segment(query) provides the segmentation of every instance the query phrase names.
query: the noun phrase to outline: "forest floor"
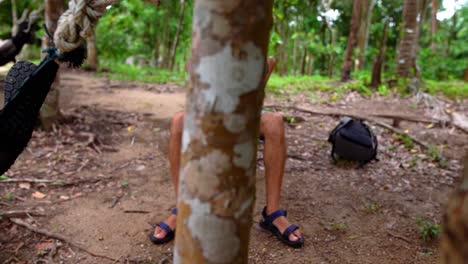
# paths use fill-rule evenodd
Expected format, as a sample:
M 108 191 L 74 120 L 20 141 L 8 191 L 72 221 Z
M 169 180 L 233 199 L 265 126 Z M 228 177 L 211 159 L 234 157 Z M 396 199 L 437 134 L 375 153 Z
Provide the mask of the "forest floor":
M 32 212 L 17 218 L 35 228 L 59 234 L 89 251 L 83 251 L 72 245 L 32 231 L 12 222 L 12 216 L 0 219 L 0 263 L 116 263 L 112 259 L 118 259 L 118 263 L 172 263 L 173 243 L 161 246 L 154 245 L 147 239 L 151 225 L 166 218 L 176 203 L 166 156 L 168 148 L 168 128 L 171 116 L 184 108 L 185 97 L 183 87 L 111 80 L 80 71 L 68 71 L 61 74 L 61 103 L 65 120 L 49 132 L 36 130 L 28 147 L 0 183 L 0 212 L 23 210 Z M 438 156 L 394 135 L 390 130 L 372 126 L 379 139 L 379 162 L 373 162 L 361 169 L 350 163 L 332 164 L 329 154 L 328 134 L 338 122 L 339 118 L 323 115 L 313 115 L 287 110 L 284 114 L 296 116 L 299 121 L 287 126 L 288 157 L 282 193 L 282 207 L 288 210 L 289 221 L 299 225 L 305 237 L 305 246 L 300 249 L 287 248 L 271 235 L 260 230 L 257 226 L 265 201 L 264 168 L 260 158 L 257 169 L 257 199 L 251 236 L 249 263 L 435 263 L 438 256 L 438 241 L 424 242 L 419 228 L 426 232 L 439 231 L 445 203 L 458 181 L 461 169 L 459 160 L 468 141 L 467 134 L 452 127 L 441 127 L 418 123 L 401 122 L 400 126 L 416 138 L 434 145 L 442 146 L 445 161 L 437 162 Z M 330 94 L 316 93 L 321 103 L 310 103 L 308 97 L 300 93 L 288 98 L 268 97 L 266 104 L 300 107 L 322 111 L 338 111 L 366 115 L 372 113 L 431 117 L 435 110 L 410 98 L 372 96 L 366 98 L 352 91 L 338 100 L 328 100 Z M 467 102 L 442 99 L 442 114 L 449 112 L 468 112 Z M 91 256 L 89 252 L 109 258 Z M 390 119 L 378 119 L 390 123 Z

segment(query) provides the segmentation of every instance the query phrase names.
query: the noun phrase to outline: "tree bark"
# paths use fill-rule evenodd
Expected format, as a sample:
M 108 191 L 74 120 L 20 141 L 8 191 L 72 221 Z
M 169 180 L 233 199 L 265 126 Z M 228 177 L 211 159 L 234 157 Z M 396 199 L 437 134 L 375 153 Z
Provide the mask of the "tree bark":
M 60 71 L 58 71 L 55 80 L 51 87 L 51 88 L 41 109 L 39 118 L 42 127 L 47 130 L 51 129 L 53 124 L 57 122 L 60 118 L 59 99 Z M 64 0 L 45 0 L 45 23 L 50 33 L 53 35 L 55 32 L 60 15 L 64 12 L 65 8 Z M 47 47 L 51 45 L 50 39 L 44 35 L 42 43 L 43 48 Z
M 272 14 L 273 0 L 245 0 L 227 1 L 195 0 L 191 55 L 189 71 L 190 83 L 185 112 L 178 205 L 177 228 L 174 255 L 174 263 L 247 263 L 249 239 L 254 201 L 255 189 L 256 150 L 261 107 L 263 100 L 265 83 L 263 77 L 266 71 L 266 57 L 268 49 L 269 34 L 272 24 Z
M 357 41 L 358 53 L 356 63 L 356 67 L 360 70 L 364 69 L 366 59 L 365 54 L 368 44 L 369 30 L 371 22 L 373 8 L 376 0 L 365 0 L 361 7 L 361 13 L 358 32 L 357 37 Z
M 403 15 L 403 24 L 400 42 L 399 44 L 397 60 L 397 76 L 403 78 L 416 77 L 415 73 L 411 71 L 416 61 L 416 54 L 415 52 L 417 43 L 418 29 L 418 24 L 417 20 L 418 12 L 418 0 L 404 0 Z
M 17 7 L 16 0 L 11 0 L 11 4 L 12 20 L 12 28 L 11 35 L 12 37 L 16 35 L 18 27 L 17 21 L 18 23 Z
M 468 64 L 467 66 L 464 73 L 464 81 L 467 82 L 468 82 Z
M 353 0 L 353 9 L 351 21 L 350 26 L 350 30 L 348 38 L 341 74 L 341 81 L 345 82 L 350 80 L 351 78 L 352 61 L 354 49 L 356 45 L 356 38 L 357 32 L 359 27 L 360 13 L 362 2 L 362 0 Z
M 171 55 L 169 67 L 172 70 L 174 66 L 177 49 L 179 43 L 180 33 L 182 29 L 183 25 L 185 10 L 185 0 L 181 0 L 180 3 L 181 4 L 179 17 L 177 29 L 174 39 L 171 51 Z
M 303 53 L 301 61 L 301 69 L 300 73 L 301 75 L 305 75 L 306 70 L 307 54 L 307 47 L 304 47 L 303 49 Z
M 432 0 L 431 19 L 431 48 L 434 53 L 436 53 L 437 50 L 436 37 L 438 29 L 437 13 L 438 9 L 438 0 Z
M 386 21 L 384 25 L 383 34 L 383 36 L 380 44 L 379 53 L 373 65 L 372 72 L 371 83 L 371 87 L 375 89 L 381 84 L 381 80 L 382 66 L 384 61 L 385 55 L 386 44 L 388 35 L 387 33 L 388 25 L 388 21 Z
M 460 185 L 449 200 L 443 222 L 443 228 L 440 246 L 441 255 L 440 262 L 442 264 L 464 264 L 468 262 L 468 238 L 466 234 L 468 232 L 466 223 L 468 223 L 468 205 L 467 201 L 468 197 L 468 149 L 467 149 L 463 163 L 464 165 L 464 169 L 462 173 L 462 179 Z
M 98 52 L 96 44 L 96 39 L 95 32 L 90 36 L 88 37 L 86 41 L 87 43 L 87 63 L 90 70 L 95 71 L 98 69 L 99 62 L 98 59 Z

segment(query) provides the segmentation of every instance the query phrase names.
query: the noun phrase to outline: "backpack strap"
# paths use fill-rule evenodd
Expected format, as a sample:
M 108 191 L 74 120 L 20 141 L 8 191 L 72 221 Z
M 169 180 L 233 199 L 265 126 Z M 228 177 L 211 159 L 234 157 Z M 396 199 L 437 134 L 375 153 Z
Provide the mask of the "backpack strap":
M 338 131 L 352 122 L 353 122 L 353 119 L 349 117 L 343 117 L 340 121 L 340 122 L 332 131 L 329 136 L 328 141 L 329 142 L 332 144 L 332 149 L 330 154 L 333 161 L 337 161 L 335 154 L 335 138 Z
M 378 143 L 377 138 L 370 128 L 367 124 L 361 121 L 361 123 L 365 128 L 368 132 L 371 137 L 372 143 L 373 143 L 372 146 L 374 153 L 372 157 L 367 161 L 366 160 L 364 164 L 365 164 L 371 161 L 372 160 L 377 160 L 378 162 L 377 155 Z

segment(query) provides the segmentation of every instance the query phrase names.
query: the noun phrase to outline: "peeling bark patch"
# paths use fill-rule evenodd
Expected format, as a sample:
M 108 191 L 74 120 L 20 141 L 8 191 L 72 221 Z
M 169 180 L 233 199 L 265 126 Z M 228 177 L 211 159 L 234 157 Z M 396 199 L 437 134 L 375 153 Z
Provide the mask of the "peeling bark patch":
M 236 219 L 240 219 L 245 213 L 247 209 L 251 208 L 252 202 L 253 204 L 254 199 L 252 197 L 242 203 L 238 211 L 236 212 L 235 212 L 234 216 Z
M 240 239 L 237 233 L 234 220 L 224 219 L 218 217 L 210 214 L 210 204 L 201 202 L 199 199 L 187 200 L 191 207 L 192 213 L 188 220 L 187 225 L 192 235 L 199 241 L 203 251 L 203 255 L 209 262 L 216 263 L 231 263 L 239 253 L 240 247 Z
M 234 152 L 236 155 L 233 161 L 235 165 L 241 168 L 248 169 L 251 167 L 252 161 L 254 157 L 254 148 L 252 142 L 244 142 L 246 143 L 237 144 L 234 148 Z
M 264 64 L 264 59 L 261 50 L 250 41 L 241 49 L 246 55 L 246 59 L 240 59 L 233 56 L 233 51 L 231 45 L 227 45 L 219 52 L 213 55 L 202 57 L 198 67 L 194 70 L 200 77 L 201 82 L 208 84 L 208 88 L 201 91 L 201 96 L 204 103 L 207 107 L 206 111 L 213 111 L 225 113 L 232 113 L 236 108 L 239 102 L 239 97 L 244 94 L 255 90 L 261 82 Z
M 208 200 L 209 199 L 218 192 L 219 180 L 217 176 L 230 168 L 229 156 L 218 150 L 214 150 L 207 155 L 198 160 L 189 161 L 183 170 L 184 182 L 192 194 L 199 197 L 204 200 Z M 202 182 L 205 184 L 198 184 Z
M 212 0 L 208 0 L 210 1 L 205 1 L 201 2 L 200 0 L 200 5 L 207 7 L 210 10 L 215 10 L 224 12 L 228 13 L 232 11 L 236 8 L 238 7 L 241 2 L 241 0 L 232 0 L 226 1 Z
M 245 129 L 247 121 L 243 115 L 236 114 L 232 114 L 230 115 L 226 115 L 224 118 L 224 125 L 227 130 L 232 133 L 239 133 Z
M 187 111 L 184 118 L 184 122 L 182 136 L 182 145 L 181 149 L 183 153 L 187 151 L 192 139 L 196 138 L 197 139 L 201 141 L 202 143 L 206 143 L 206 136 L 201 129 L 197 126 L 195 114 L 191 111 Z

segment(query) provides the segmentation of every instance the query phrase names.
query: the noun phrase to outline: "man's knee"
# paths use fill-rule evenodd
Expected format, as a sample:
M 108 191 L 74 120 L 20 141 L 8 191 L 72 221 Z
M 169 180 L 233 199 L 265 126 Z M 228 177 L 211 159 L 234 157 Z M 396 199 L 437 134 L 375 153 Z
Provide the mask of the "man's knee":
M 282 115 L 275 113 L 269 112 L 265 112 L 267 113 L 262 114 L 261 118 L 260 133 L 266 137 L 271 136 L 284 136 L 284 124 Z
M 172 119 L 171 124 L 171 134 L 181 134 L 183 129 L 184 112 L 180 112 L 178 113 L 176 113 Z

